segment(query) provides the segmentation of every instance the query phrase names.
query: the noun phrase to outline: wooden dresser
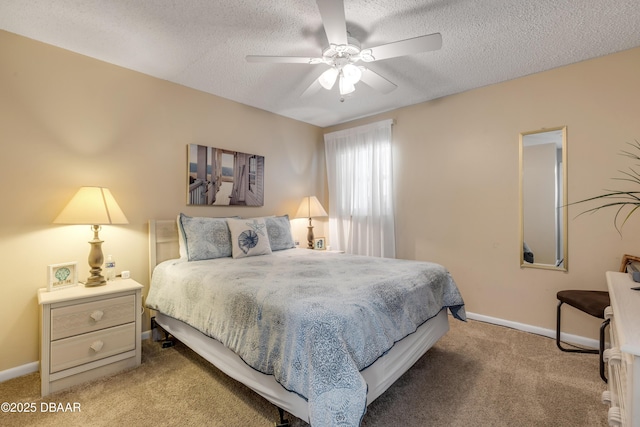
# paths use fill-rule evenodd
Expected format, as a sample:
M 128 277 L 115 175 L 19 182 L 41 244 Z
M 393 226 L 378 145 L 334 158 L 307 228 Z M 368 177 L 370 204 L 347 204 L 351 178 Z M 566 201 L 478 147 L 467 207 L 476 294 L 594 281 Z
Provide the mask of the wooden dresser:
M 606 278 L 611 302 L 611 306 L 605 310 L 605 318 L 610 318 L 610 348 L 605 350 L 604 357 L 608 367 L 608 390 L 603 393 L 603 402 L 608 403 L 610 407 L 608 417 L 610 426 L 640 427 L 640 291 L 630 289 L 640 284 L 632 281 L 628 273 L 606 272 Z
M 41 306 L 40 327 L 41 332 L 40 355 L 41 392 L 43 396 L 79 383 L 91 380 L 129 368 L 137 366 L 141 363 L 141 293 L 142 285 L 131 279 L 109 281 L 106 286 L 86 287 L 82 285 L 50 292 L 43 288 L 38 291 L 38 301 Z

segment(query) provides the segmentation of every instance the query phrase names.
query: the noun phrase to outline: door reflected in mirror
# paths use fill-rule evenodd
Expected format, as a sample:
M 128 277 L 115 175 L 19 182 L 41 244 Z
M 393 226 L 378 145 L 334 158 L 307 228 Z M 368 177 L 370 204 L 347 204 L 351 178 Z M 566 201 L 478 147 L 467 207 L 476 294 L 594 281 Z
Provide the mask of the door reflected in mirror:
M 520 266 L 567 271 L 567 196 L 566 192 L 567 184 L 566 162 L 567 154 L 567 131 L 566 126 L 521 133 L 519 142 L 520 164 Z

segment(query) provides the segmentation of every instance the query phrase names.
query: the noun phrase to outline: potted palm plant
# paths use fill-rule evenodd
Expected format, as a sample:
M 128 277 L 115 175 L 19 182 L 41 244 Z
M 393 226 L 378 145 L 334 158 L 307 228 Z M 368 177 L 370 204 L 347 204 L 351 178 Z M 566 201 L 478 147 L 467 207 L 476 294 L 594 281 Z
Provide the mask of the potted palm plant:
M 607 193 L 571 203 L 569 205 L 584 203 L 594 201 L 602 201 L 601 205 L 592 208 L 580 213 L 578 216 L 588 213 L 593 213 L 605 208 L 616 207 L 617 211 L 614 217 L 614 225 L 617 231 L 621 234 L 621 229 L 634 212 L 640 208 L 640 191 L 604 190 Z M 619 171 L 622 175 L 621 177 L 613 178 L 614 180 L 630 182 L 640 186 L 640 172 L 630 166 L 628 171 Z M 626 143 L 636 150 L 629 151 L 621 150 L 620 155 L 630 158 L 636 161 L 640 162 L 640 155 L 634 151 L 640 152 L 640 144 L 636 139 L 633 143 Z M 640 163 L 634 166 L 640 168 Z

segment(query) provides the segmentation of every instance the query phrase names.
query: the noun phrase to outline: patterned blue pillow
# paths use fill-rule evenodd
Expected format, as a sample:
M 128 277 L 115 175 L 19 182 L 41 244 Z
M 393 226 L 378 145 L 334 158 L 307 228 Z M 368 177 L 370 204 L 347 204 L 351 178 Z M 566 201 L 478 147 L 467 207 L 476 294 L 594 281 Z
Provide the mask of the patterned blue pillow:
M 288 215 L 272 217 L 266 217 L 265 220 L 266 226 L 272 252 L 275 251 L 294 248 L 295 244 L 292 236 L 290 223 Z
M 232 251 L 233 258 L 240 258 L 253 256 L 270 254 L 272 251 L 270 246 L 268 234 L 266 228 L 266 223 L 264 218 L 253 218 L 251 219 L 227 219 L 228 226 L 231 233 Z
M 225 218 L 191 217 L 180 213 L 180 221 L 187 254 L 188 261 L 193 261 L 226 257 L 230 257 L 232 254 L 231 238 L 230 231 Z

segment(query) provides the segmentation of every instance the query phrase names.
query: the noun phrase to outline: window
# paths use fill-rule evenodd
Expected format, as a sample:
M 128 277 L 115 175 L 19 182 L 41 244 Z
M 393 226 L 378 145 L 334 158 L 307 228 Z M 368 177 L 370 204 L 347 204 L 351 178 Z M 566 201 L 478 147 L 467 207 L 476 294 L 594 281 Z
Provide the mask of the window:
M 249 179 L 249 190 L 251 191 L 255 191 L 257 172 L 257 157 L 254 155 L 249 158 L 249 171 L 248 175 Z
M 332 247 L 349 253 L 385 257 L 395 257 L 394 210 L 393 191 L 391 119 L 373 124 L 331 133 L 325 135 L 325 147 L 330 207 L 330 235 Z

